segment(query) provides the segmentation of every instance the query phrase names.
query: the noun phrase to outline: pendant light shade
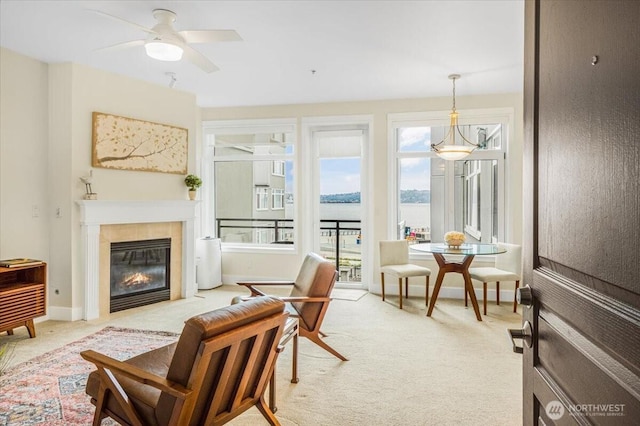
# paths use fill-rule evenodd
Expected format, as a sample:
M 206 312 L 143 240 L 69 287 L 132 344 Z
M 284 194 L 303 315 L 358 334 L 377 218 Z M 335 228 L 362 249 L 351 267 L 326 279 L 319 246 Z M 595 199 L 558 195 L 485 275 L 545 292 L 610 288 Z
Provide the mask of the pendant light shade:
M 468 156 L 475 148 L 461 145 L 441 145 L 436 152 L 439 157 L 451 161 L 460 160 Z

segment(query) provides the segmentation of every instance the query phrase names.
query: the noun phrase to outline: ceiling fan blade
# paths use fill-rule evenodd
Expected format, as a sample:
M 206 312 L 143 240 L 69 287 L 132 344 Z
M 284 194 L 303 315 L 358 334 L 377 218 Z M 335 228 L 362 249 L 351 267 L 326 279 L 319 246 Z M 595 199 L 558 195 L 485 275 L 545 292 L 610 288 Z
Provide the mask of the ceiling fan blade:
M 207 58 L 199 52 L 188 45 L 182 46 L 184 50 L 183 57 L 187 60 L 191 62 L 206 72 L 209 73 L 219 70 L 219 68 L 215 65 Z
M 187 43 L 205 43 L 229 41 L 242 41 L 242 39 L 238 33 L 234 30 L 185 30 L 178 33 L 184 38 Z
M 115 51 L 137 46 L 141 46 L 145 44 L 145 40 L 134 40 L 132 41 L 131 41 L 120 43 L 113 45 L 100 48 L 94 50 L 95 52 L 104 51 Z
M 109 18 L 129 25 L 148 33 L 155 34 L 157 33 L 155 31 L 151 29 L 135 23 L 129 21 L 114 15 L 108 14 L 108 13 L 97 10 L 91 9 L 86 9 L 89 11 Z

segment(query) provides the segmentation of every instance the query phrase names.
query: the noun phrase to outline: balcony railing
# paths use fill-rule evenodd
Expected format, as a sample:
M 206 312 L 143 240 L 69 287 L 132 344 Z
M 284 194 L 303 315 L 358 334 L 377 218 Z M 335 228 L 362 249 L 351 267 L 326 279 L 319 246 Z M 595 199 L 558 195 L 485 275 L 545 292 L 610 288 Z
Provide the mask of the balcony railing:
M 255 219 L 225 218 L 216 218 L 217 235 L 225 242 L 231 239 L 231 242 L 238 242 L 258 244 L 293 244 L 293 219 Z M 256 241 L 255 234 L 253 231 L 272 231 L 266 241 Z M 250 230 L 248 236 L 246 232 L 229 232 L 225 230 Z M 288 229 L 289 235 L 286 234 Z M 242 241 L 235 241 L 238 239 Z
M 361 277 L 361 244 L 362 240 L 360 220 L 322 219 L 320 227 L 320 254 L 326 258 L 335 261 L 336 269 L 339 273 L 339 281 L 346 281 L 359 282 Z M 228 218 L 216 218 L 217 235 L 225 242 L 235 242 L 251 244 L 294 244 L 293 219 L 250 219 Z

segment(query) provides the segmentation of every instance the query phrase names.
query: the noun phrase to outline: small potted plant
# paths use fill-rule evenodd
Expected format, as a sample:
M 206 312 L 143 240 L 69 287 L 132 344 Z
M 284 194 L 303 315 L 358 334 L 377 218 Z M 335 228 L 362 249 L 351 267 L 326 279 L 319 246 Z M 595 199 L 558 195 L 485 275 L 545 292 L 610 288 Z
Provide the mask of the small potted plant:
M 196 190 L 202 185 L 202 181 L 198 176 L 191 174 L 190 174 L 185 177 L 184 181 L 189 190 L 189 199 L 191 200 L 195 200 L 196 194 Z

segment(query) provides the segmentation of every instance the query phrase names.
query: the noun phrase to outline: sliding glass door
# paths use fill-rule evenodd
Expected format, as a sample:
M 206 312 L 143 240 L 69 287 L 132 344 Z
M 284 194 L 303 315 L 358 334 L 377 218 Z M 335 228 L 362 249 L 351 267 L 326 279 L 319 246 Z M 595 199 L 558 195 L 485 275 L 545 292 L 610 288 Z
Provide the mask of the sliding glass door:
M 352 286 L 361 287 L 362 273 L 362 243 L 364 236 L 362 225 L 363 211 L 362 192 L 362 150 L 364 138 L 364 130 L 353 129 L 349 130 L 315 130 L 312 137 L 315 153 L 314 208 L 318 216 L 316 223 L 316 249 L 326 258 L 335 262 L 339 275 L 338 280 L 341 286 Z

